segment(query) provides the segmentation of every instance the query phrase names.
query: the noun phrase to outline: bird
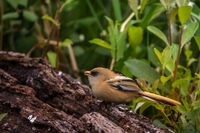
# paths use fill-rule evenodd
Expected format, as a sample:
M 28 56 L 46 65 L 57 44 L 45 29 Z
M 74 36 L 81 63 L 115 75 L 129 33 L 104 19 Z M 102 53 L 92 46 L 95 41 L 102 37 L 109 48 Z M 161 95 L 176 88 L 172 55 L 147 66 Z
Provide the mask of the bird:
M 89 83 L 91 87 L 93 94 L 96 98 L 107 102 L 118 103 L 127 103 L 138 97 L 142 97 L 170 105 L 176 106 L 181 105 L 181 103 L 177 101 L 163 96 L 148 92 L 142 90 L 137 80 L 124 76 L 109 69 L 101 67 L 97 67 L 89 71 L 85 71 L 84 74 L 85 75 L 88 77 Z

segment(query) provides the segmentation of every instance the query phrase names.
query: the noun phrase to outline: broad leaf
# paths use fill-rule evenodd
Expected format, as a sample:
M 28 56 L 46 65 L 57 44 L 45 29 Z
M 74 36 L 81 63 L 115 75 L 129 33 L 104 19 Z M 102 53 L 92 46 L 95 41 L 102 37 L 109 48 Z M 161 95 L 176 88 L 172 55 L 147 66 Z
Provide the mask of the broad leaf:
M 178 8 L 178 16 L 180 21 L 182 25 L 184 25 L 190 17 L 192 9 L 190 6 L 182 6 Z
M 161 80 L 162 84 L 165 84 L 169 79 L 170 81 L 171 76 L 172 75 L 168 76 L 167 77 L 165 76 L 161 76 L 160 78 L 160 82 Z
M 148 60 L 152 62 L 150 63 L 152 63 L 156 66 L 160 66 L 160 62 L 158 58 L 157 57 L 157 56 L 154 51 L 154 45 L 150 45 L 148 48 Z
M 186 29 L 183 31 L 181 43 L 182 43 L 182 47 L 188 42 L 191 40 L 197 30 L 199 26 L 199 23 L 197 22 L 191 22 L 191 23 L 187 25 Z
M 154 51 L 160 61 L 160 62 L 162 65 L 162 66 L 163 71 L 166 67 L 168 71 L 172 74 L 173 74 L 174 69 L 175 65 L 175 61 L 177 56 L 178 46 L 175 44 L 171 44 L 173 45 L 166 47 L 162 52 L 158 51 L 155 47 L 154 50 Z
M 169 43 L 166 36 L 165 35 L 161 30 L 154 26 L 148 26 L 147 29 L 158 37 L 165 42 L 166 45 L 169 45 Z
M 89 42 L 93 44 L 95 44 L 108 49 L 111 49 L 111 45 L 105 41 L 101 39 L 96 38 L 89 41 Z
M 16 0 L 6 0 L 8 4 L 9 3 L 13 8 L 17 8 L 18 5 L 18 1 Z
M 128 0 L 130 8 L 132 9 L 135 14 L 137 19 L 138 19 L 138 8 L 137 10 L 138 6 L 138 0 Z
M 2 20 L 3 18 L 3 20 L 12 19 L 17 19 L 19 17 L 19 13 L 17 12 L 11 12 L 3 14 Z
M 200 49 L 200 36 L 194 36 L 196 43 L 198 45 L 199 51 Z
M 149 10 L 145 15 L 141 23 L 141 25 L 144 29 L 145 28 L 149 25 L 151 21 L 158 17 L 159 15 L 165 11 L 165 8 L 160 4 L 152 4 Z
M 140 43 L 141 45 L 141 43 L 143 39 L 143 29 L 141 27 L 131 26 L 130 28 L 129 26 L 128 32 L 129 42 L 132 47 L 137 47 Z
M 134 59 L 130 59 L 126 61 L 125 64 L 126 66 L 133 75 L 137 77 L 145 80 L 151 83 L 157 79 L 159 78 L 159 74 L 151 67 L 147 64 L 140 60 Z
M 21 5 L 25 7 L 27 7 L 28 1 L 29 0 L 17 0 L 19 5 Z
M 161 63 L 162 63 L 162 55 L 160 51 L 158 49 L 154 48 L 154 52 Z
M 142 14 L 145 8 L 148 3 L 149 0 L 142 0 L 140 6 L 141 6 L 140 11 L 141 15 Z
M 24 11 L 23 12 L 23 17 L 29 21 L 33 22 L 37 21 L 38 17 L 34 12 L 31 12 L 26 10 Z

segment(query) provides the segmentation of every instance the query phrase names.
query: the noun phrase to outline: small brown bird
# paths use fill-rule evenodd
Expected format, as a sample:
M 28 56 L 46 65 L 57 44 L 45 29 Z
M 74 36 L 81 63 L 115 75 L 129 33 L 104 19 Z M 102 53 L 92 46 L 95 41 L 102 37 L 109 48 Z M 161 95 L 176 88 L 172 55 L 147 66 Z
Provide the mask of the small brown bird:
M 108 69 L 100 67 L 96 67 L 98 68 L 95 68 L 90 71 L 85 71 L 84 75 L 88 76 L 89 82 L 91 86 L 94 96 L 101 100 L 110 102 L 119 103 L 124 103 L 129 102 L 133 99 L 142 96 L 145 98 L 147 98 L 171 105 L 181 105 L 181 103 L 175 100 L 165 97 L 155 94 L 148 92 L 142 91 L 139 86 L 136 80 L 123 76 Z

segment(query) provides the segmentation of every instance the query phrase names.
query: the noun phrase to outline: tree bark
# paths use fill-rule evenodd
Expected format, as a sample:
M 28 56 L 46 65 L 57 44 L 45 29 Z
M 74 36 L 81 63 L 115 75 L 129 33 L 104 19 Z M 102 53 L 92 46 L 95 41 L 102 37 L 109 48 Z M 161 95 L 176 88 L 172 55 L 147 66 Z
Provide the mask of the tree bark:
M 150 120 L 146 118 L 133 113 L 131 111 L 112 104 L 106 104 L 95 99 L 92 95 L 90 88 L 87 86 L 82 84 L 68 75 L 60 71 L 57 71 L 51 68 L 49 64 L 44 59 L 38 58 L 31 58 L 27 57 L 23 54 L 11 52 L 6 52 L 0 51 L 0 113 L 8 113 L 0 122 L 0 133 L 7 133 L 13 132 L 18 133 L 36 133 L 40 132 L 43 133 L 47 132 L 56 133 L 69 133 L 84 132 L 88 133 L 92 132 L 109 133 L 123 133 L 127 132 L 134 133 L 144 133 L 148 132 L 153 133 L 158 133 L 171 132 L 171 131 L 159 128 L 153 125 Z

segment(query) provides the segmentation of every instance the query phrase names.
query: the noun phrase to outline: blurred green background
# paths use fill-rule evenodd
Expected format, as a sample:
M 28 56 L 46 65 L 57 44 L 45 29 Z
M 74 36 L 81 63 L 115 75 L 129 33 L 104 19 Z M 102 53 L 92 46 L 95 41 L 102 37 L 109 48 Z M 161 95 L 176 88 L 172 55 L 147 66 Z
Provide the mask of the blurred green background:
M 183 104 L 178 107 L 173 107 L 140 98 L 134 100 L 128 105 L 133 111 L 151 118 L 155 125 L 165 128 L 169 128 L 176 132 L 195 133 L 200 131 L 200 55 L 200 0 L 41 0 L 0 0 L 0 50 L 20 52 L 32 57 L 42 57 L 47 59 L 55 69 L 58 69 L 69 73 L 74 77 L 78 78 L 82 77 L 82 72 L 98 66 L 106 67 L 120 72 L 127 76 L 137 78 L 141 80 L 141 84 L 143 89 L 151 92 L 176 99 Z

